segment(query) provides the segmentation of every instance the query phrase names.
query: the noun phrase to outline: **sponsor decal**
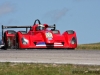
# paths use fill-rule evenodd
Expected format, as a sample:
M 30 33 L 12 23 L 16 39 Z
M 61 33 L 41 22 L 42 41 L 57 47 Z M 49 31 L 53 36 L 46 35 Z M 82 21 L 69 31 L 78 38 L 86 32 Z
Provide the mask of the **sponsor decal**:
M 38 42 L 37 45 L 44 45 L 46 43 L 44 42 Z
M 38 46 L 63 46 L 62 43 L 54 43 L 54 45 L 46 45 L 45 42 L 39 42 L 35 45 Z
M 35 45 L 38 46 L 46 46 L 45 42 L 39 42 Z

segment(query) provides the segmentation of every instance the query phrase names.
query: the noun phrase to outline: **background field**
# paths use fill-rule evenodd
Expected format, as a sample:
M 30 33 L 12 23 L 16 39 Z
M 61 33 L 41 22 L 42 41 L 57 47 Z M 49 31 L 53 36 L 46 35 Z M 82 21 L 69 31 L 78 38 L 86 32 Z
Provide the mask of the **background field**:
M 30 63 L 32 64 L 20 63 L 12 63 L 6 62 L 8 63 L 0 63 L 0 75 L 100 75 L 100 66 L 97 66 L 93 65 L 95 66 L 78 65 L 64 64 L 65 65 L 61 64 L 34 64 Z
M 100 50 L 100 41 L 99 43 L 95 43 L 87 44 L 83 44 L 77 45 L 79 46 L 75 49 L 85 49 L 92 50 L 90 49 L 95 50 Z

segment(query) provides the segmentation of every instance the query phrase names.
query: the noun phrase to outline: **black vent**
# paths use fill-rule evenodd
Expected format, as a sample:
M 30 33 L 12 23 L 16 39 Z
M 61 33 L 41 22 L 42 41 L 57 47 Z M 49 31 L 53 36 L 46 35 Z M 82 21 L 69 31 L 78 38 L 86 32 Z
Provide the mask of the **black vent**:
M 69 34 L 74 34 L 74 31 L 73 30 L 72 30 L 65 31 Z

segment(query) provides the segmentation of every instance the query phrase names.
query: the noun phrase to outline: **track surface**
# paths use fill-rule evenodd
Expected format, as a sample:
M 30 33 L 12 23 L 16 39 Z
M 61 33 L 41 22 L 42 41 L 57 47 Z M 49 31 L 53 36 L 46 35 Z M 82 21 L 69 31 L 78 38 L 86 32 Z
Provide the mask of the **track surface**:
M 60 50 L 62 49 L 58 50 L 54 50 L 56 49 L 50 50 L 50 49 L 48 50 L 44 49 L 46 50 L 42 49 L 43 50 L 39 49 L 40 50 L 34 49 L 35 50 L 29 49 L 31 50 L 0 50 L 0 62 L 14 62 L 21 63 L 19 62 L 30 63 L 50 63 L 65 64 L 76 64 L 91 65 L 100 65 L 100 50 Z

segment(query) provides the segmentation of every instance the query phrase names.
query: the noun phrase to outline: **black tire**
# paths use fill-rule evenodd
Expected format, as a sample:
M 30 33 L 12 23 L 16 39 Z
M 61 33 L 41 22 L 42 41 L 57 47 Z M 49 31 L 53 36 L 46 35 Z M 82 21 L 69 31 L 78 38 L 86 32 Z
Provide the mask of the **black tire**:
M 6 33 L 4 33 L 4 42 L 5 46 L 4 48 L 6 51 L 8 47 L 7 38 Z
M 16 49 L 19 49 L 19 37 L 17 33 L 16 36 Z

